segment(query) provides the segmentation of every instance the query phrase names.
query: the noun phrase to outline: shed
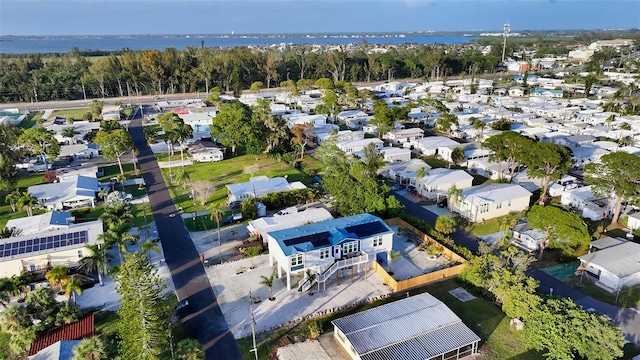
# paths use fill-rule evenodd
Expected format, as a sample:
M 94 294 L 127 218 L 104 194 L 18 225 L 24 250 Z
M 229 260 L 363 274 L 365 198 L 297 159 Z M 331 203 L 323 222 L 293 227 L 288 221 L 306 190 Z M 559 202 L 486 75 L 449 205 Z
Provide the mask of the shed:
M 459 359 L 478 353 L 479 337 L 471 330 L 443 303 L 427 292 L 331 321 L 334 326 L 334 338 L 353 359 L 372 360 L 390 360 Z

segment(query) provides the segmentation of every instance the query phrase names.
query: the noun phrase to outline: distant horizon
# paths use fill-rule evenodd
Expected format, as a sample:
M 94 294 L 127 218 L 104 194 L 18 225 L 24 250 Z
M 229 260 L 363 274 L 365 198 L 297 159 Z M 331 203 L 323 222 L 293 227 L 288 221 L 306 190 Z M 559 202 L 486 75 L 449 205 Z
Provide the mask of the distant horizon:
M 160 36 L 244 36 L 295 35 L 360 35 L 401 34 L 424 35 L 428 36 L 448 33 L 461 35 L 471 33 L 502 33 L 504 29 L 479 29 L 477 30 L 442 30 L 434 31 L 416 30 L 394 31 L 344 31 L 322 32 L 301 31 L 283 32 L 224 33 L 155 33 L 103 34 L 26 34 L 22 35 L 8 34 L 0 34 L 0 38 L 9 37 L 102 37 L 151 36 L 155 37 Z M 510 33 L 530 33 L 575 32 L 597 31 L 598 32 L 622 32 L 636 30 L 640 30 L 640 27 L 630 27 L 628 28 L 587 28 L 565 29 L 536 29 L 538 30 L 526 29 L 520 30 L 512 29 Z
M 112 36 L 180 34 L 267 34 L 326 33 L 356 33 L 457 32 L 502 32 L 503 24 L 510 23 L 512 32 L 583 29 L 625 29 L 640 28 L 640 1 L 634 0 L 206 0 L 0 0 L 0 35 L 25 36 Z

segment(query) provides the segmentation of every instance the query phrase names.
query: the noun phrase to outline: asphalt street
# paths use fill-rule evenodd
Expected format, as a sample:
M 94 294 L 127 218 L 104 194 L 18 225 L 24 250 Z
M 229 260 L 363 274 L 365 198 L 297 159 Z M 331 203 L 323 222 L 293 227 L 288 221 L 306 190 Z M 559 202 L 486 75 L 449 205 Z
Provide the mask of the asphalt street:
M 165 255 L 165 259 L 170 271 L 176 291 L 179 300 L 188 299 L 189 304 L 182 319 L 185 330 L 189 336 L 198 340 L 204 347 L 207 359 L 242 359 L 239 349 L 218 304 L 198 254 L 171 197 L 163 178 L 158 164 L 143 135 L 141 119 L 131 121 L 129 130 L 136 145 L 140 152 L 138 159 L 147 186 L 149 199 L 157 228 Z
M 560 296 L 569 298 L 586 309 L 592 309 L 599 313 L 608 315 L 612 320 L 615 325 L 620 326 L 627 341 L 640 345 L 640 309 L 636 308 L 620 308 L 603 302 L 590 297 L 545 273 L 539 269 L 534 267 L 530 267 L 526 274 L 539 281 L 539 291 L 556 296 Z M 425 221 L 434 227 L 437 215 L 425 209 L 421 206 L 396 193 L 395 197 L 404 204 L 409 214 Z M 477 254 L 479 241 L 483 241 L 474 235 L 463 230 L 458 230 L 450 236 L 455 242 L 466 247 Z

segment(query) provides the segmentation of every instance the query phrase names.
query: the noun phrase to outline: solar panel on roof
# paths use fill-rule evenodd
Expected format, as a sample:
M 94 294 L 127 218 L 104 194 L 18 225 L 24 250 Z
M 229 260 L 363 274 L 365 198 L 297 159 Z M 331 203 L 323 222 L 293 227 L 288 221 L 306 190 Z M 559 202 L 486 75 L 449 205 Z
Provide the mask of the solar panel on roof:
M 46 236 L 30 239 L 0 244 L 0 258 L 13 256 L 21 254 L 27 254 L 44 250 L 69 246 L 82 244 L 88 242 L 88 231 L 87 230 L 59 235 Z
M 369 237 L 369 236 L 389 231 L 388 229 L 384 224 L 379 221 L 374 222 L 346 227 L 345 230 L 350 233 L 352 233 L 361 238 Z
M 308 242 L 311 242 L 314 247 L 320 246 L 324 245 L 329 244 L 330 232 L 323 232 L 307 235 L 291 239 L 284 240 L 284 244 L 287 246 L 292 246 Z

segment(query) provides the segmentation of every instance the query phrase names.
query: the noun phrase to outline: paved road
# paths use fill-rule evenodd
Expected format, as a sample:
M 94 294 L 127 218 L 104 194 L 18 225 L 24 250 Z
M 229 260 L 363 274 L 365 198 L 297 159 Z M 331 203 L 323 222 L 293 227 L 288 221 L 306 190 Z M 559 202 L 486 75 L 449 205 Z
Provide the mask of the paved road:
M 526 274 L 539 281 L 539 290 L 546 293 L 569 298 L 586 309 L 592 308 L 597 312 L 608 315 L 613 321 L 614 325 L 620 326 L 627 341 L 640 345 L 640 309 L 636 308 L 620 308 L 600 301 L 588 296 L 547 274 L 535 267 L 531 267 Z M 409 214 L 424 220 L 433 226 L 438 216 L 400 195 L 395 195 L 405 206 Z M 470 249 L 476 254 L 478 250 L 478 243 L 481 239 L 463 230 L 458 230 L 450 236 L 454 241 Z
M 144 138 L 140 119 L 131 121 L 129 130 L 140 152 L 139 159 L 141 168 L 148 190 L 148 195 L 165 256 L 179 300 L 189 298 L 189 314 L 183 318 L 184 327 L 189 336 L 198 340 L 204 347 L 207 359 L 242 359 L 239 349 L 218 304 L 198 254 L 185 227 L 181 216 L 177 216 L 178 212 L 168 190 L 154 156 Z

